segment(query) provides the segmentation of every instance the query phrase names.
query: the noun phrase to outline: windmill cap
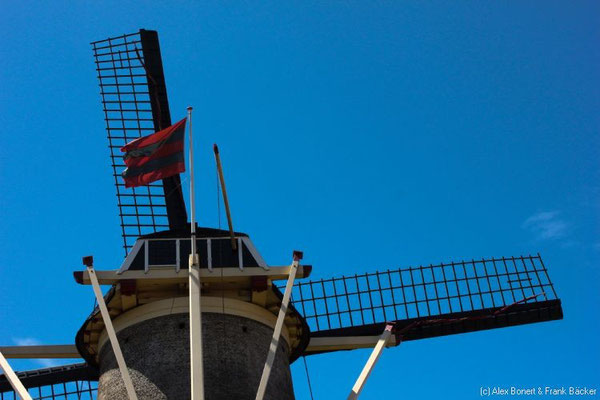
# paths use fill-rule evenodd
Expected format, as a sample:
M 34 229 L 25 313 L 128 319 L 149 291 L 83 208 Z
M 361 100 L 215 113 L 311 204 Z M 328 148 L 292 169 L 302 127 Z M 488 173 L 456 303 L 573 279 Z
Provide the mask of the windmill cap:
M 190 237 L 190 232 L 191 224 L 187 223 L 184 228 L 168 230 L 156 232 L 140 236 L 141 239 L 164 238 L 173 238 Z M 209 237 L 229 237 L 231 233 L 227 230 L 197 226 L 199 225 L 196 224 L 196 238 Z M 241 232 L 234 232 L 235 237 L 249 237 L 248 234 Z

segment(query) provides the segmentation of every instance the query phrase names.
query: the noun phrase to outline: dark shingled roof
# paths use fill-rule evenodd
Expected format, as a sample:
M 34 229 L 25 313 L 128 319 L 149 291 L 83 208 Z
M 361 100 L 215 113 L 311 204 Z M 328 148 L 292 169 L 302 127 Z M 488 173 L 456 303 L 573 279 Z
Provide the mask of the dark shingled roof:
M 186 229 L 170 230 L 162 231 L 140 236 L 141 239 L 162 238 L 178 238 L 187 237 L 191 235 L 191 224 L 187 224 Z M 196 238 L 217 237 L 229 237 L 230 235 L 229 230 L 223 230 L 214 228 L 202 227 L 196 226 Z M 238 232 L 234 232 L 236 237 L 249 237 L 249 235 L 245 233 Z

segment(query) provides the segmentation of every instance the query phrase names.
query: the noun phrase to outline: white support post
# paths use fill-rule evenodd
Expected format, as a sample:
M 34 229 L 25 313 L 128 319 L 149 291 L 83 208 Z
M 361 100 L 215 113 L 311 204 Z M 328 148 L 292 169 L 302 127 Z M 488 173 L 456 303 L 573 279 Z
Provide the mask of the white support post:
M 204 400 L 203 367 L 202 330 L 200 269 L 199 262 L 199 258 L 196 247 L 195 206 L 194 179 L 193 145 L 192 134 L 192 107 L 188 107 L 189 137 L 189 158 L 190 180 L 190 206 L 191 228 L 191 253 L 189 257 L 189 310 L 190 332 L 190 363 L 191 385 L 191 400 Z
M 130 400 L 137 400 L 137 396 L 128 370 L 124 358 L 113 326 L 112 321 L 102 294 L 95 271 L 92 264 L 91 257 L 84 257 L 84 264 L 86 265 L 88 274 L 90 278 L 92 285 L 103 320 L 117 363 L 123 379 L 128 396 Z
M 266 361 L 264 367 L 256 396 L 256 400 L 263 400 L 266 390 L 272 367 L 275 357 L 279 342 L 283 325 L 285 318 L 294 282 L 300 259 L 302 259 L 302 252 L 294 251 L 293 258 L 293 262 L 290 267 L 289 274 L 281 306 L 275 326 Z
M 0 369 L 2 369 L 10 384 L 14 390 L 19 395 L 22 400 L 32 400 L 32 398 L 29 394 L 27 390 L 21 382 L 15 373 L 10 366 L 8 362 L 0 351 Z
M 361 392 L 376 363 L 380 357 L 384 349 L 392 334 L 393 324 L 388 324 L 379 339 L 361 373 L 355 383 L 347 399 L 348 400 L 353 400 L 357 399 Z

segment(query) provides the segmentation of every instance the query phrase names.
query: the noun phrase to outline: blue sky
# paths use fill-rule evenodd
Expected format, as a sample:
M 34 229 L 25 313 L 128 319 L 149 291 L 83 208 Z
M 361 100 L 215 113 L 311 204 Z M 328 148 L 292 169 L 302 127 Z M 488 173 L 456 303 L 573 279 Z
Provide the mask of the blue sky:
M 248 232 L 269 265 L 288 263 L 292 249 L 303 249 L 316 278 L 452 260 L 541 253 L 563 304 L 565 318 L 561 321 L 410 342 L 385 352 L 361 398 L 478 399 L 480 386 L 600 386 L 597 306 L 600 286 L 599 185 L 600 28 L 598 2 L 519 1 L 441 2 L 128 2 L 4 1 L 0 3 L 0 123 L 3 132 L 0 159 L 0 344 L 70 342 L 94 303 L 91 288 L 75 285 L 71 273 L 80 267 L 81 255 L 94 254 L 98 269 L 117 269 L 122 259 L 120 233 L 99 95 L 89 42 L 144 28 L 159 31 L 173 120 L 184 117 L 186 105 L 194 105 L 198 212 L 201 224 L 216 227 L 218 222 L 212 142 L 220 145 L 236 230 Z M 362 350 L 307 358 L 316 399 L 345 398 L 368 355 Z M 296 398 L 309 399 L 303 364 L 292 365 Z M 14 362 L 16 368 L 38 368 L 41 362 Z

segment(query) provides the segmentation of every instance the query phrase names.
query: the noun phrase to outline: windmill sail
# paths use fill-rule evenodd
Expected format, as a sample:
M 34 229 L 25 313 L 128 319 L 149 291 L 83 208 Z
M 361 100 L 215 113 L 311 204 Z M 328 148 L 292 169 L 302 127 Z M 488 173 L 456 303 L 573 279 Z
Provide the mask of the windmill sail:
M 309 344 L 297 347 L 301 353 L 291 353 L 291 361 L 302 355 L 373 346 L 366 338 L 379 335 L 387 322 L 395 321 L 397 336 L 394 344 L 404 341 L 562 319 L 562 307 L 540 254 L 533 256 L 483 259 L 381 271 L 298 283 L 294 285 L 290 315 L 299 314 L 304 327 L 310 331 Z M 18 375 L 35 399 L 56 399 L 71 398 L 62 393 L 77 393 L 83 398 L 96 398 L 98 370 L 85 363 L 21 373 Z M 4 377 L 0 377 L 0 400 L 17 399 Z M 115 286 L 106 296 L 111 299 Z M 281 293 L 273 287 L 280 298 Z
M 562 307 L 539 253 L 535 256 L 477 260 L 383 271 L 305 282 L 296 282 L 291 301 L 304 317 L 311 331 L 311 338 L 362 336 L 380 335 L 387 321 L 397 321 L 396 330 L 402 333 L 403 340 L 412 340 L 551 320 L 562 319 Z M 312 346 L 314 353 L 328 350 Z M 341 348 L 334 346 L 332 350 Z
M 64 400 L 70 399 L 91 400 L 96 399 L 97 389 L 98 371 L 84 363 L 68 365 L 21 372 L 17 374 L 20 380 L 27 389 L 33 399 Z M 20 397 L 13 391 L 6 377 L 0 374 L 0 400 L 16 400 Z
M 109 144 L 114 181 L 116 189 L 124 249 L 126 255 L 136 240 L 140 236 L 166 229 L 181 229 L 187 224 L 187 216 L 179 174 L 146 186 L 126 190 L 121 174 L 125 167 L 120 148 L 132 140 L 160 130 L 171 125 L 171 120 L 157 32 L 143 29 L 136 33 L 110 38 L 92 43 Z

